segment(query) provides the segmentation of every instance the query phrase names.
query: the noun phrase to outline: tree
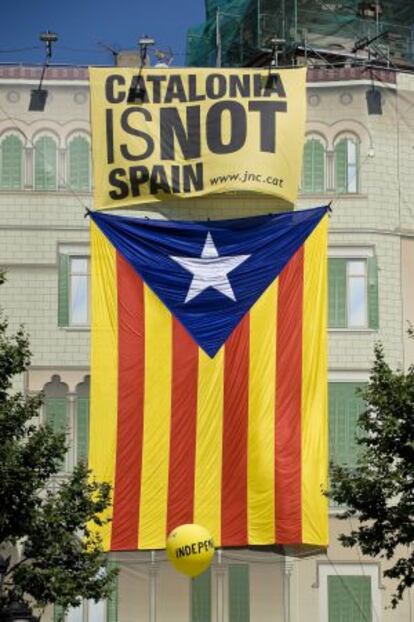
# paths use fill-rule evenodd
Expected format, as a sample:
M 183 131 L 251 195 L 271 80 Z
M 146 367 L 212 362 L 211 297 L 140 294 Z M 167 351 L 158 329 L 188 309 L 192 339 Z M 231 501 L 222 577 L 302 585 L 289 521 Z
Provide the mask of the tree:
M 363 554 L 391 560 L 389 568 L 384 571 L 384 576 L 399 581 L 390 603 L 396 608 L 404 593 L 414 582 L 414 553 L 411 547 L 414 537 L 414 494 L 413 490 L 414 468 L 414 365 L 410 366 L 406 374 L 402 370 L 392 371 L 385 360 L 383 348 L 379 343 L 375 348 L 375 358 L 368 385 L 361 393 L 367 408 L 360 416 L 357 437 L 357 442 L 361 449 L 356 468 L 337 465 L 332 466 L 330 497 L 340 505 L 348 508 L 338 516 L 342 519 L 357 518 L 359 524 L 347 535 L 342 533 L 339 538 L 344 547 L 359 546 Z
M 23 602 L 41 611 L 47 604 L 58 603 L 64 608 L 78 605 L 81 598 L 98 600 L 110 596 L 116 570 L 106 571 L 100 538 L 90 529 L 91 525 L 101 525 L 100 513 L 110 504 L 110 485 L 93 481 L 85 464 L 79 464 L 59 486 L 54 477 L 59 471 L 67 449 L 65 433 L 54 433 L 49 426 L 36 423 L 43 396 L 33 396 L 11 391 L 13 377 L 27 370 L 30 363 L 29 340 L 22 327 L 14 335 L 8 335 L 8 321 L 0 314 L 0 547 L 3 557 L 18 546 L 20 553 L 17 559 L 9 564 L 0 593 L 0 620 L 6 619 L 6 613 L 11 602 Z M 5 280 L 0 272 L 0 284 Z

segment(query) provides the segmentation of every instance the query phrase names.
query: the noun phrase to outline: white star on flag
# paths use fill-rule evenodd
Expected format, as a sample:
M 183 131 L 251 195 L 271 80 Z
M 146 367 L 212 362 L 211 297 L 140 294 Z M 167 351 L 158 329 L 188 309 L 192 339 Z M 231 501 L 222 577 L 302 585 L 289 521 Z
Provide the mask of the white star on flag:
M 215 245 L 210 232 L 208 232 L 200 258 L 195 258 L 171 256 L 169 257 L 185 269 L 193 274 L 193 278 L 186 296 L 185 303 L 189 302 L 205 290 L 211 287 L 235 302 L 236 300 L 233 290 L 227 275 L 233 270 L 250 257 L 250 255 L 224 256 L 220 256 Z

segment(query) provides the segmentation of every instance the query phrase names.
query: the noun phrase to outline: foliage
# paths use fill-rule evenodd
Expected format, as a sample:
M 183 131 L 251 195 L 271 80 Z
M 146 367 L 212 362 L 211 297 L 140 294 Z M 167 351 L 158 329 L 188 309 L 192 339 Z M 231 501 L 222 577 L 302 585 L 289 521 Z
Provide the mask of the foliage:
M 48 425 L 39 425 L 38 416 L 43 397 L 11 391 L 13 378 L 27 370 L 30 363 L 29 339 L 21 327 L 14 335 L 8 335 L 8 324 L 6 319 L 0 314 L 0 549 L 4 557 L 17 548 L 21 553 L 7 570 L 0 595 L 0 619 L 5 619 L 8 606 L 13 601 L 25 601 L 33 608 L 43 609 L 47 604 L 58 603 L 64 608 L 78 605 L 81 598 L 97 600 L 109 596 L 116 571 L 104 571 L 105 564 L 100 538 L 91 531 L 90 525 L 101 524 L 100 513 L 110 504 L 110 485 L 93 481 L 86 465 L 80 463 L 69 477 L 57 477 L 67 449 L 65 433 L 55 433 Z M 4 281 L 4 276 L 0 271 L 0 283 Z
M 358 518 L 358 525 L 349 535 L 341 534 L 340 540 L 345 547 L 359 546 L 364 555 L 377 556 L 390 560 L 390 566 L 384 572 L 384 576 L 397 580 L 397 586 L 391 602 L 394 608 L 402 598 L 404 593 L 414 582 L 414 553 L 411 547 L 414 534 L 414 494 L 413 489 L 414 469 L 414 366 L 410 366 L 407 372 L 391 370 L 385 359 L 382 345 L 377 345 L 375 349 L 375 359 L 368 386 L 361 392 L 366 404 L 366 410 L 360 415 L 357 441 L 361 448 L 359 461 L 356 468 L 334 465 L 332 471 L 330 497 L 341 506 L 348 508 L 338 517 L 342 519 Z

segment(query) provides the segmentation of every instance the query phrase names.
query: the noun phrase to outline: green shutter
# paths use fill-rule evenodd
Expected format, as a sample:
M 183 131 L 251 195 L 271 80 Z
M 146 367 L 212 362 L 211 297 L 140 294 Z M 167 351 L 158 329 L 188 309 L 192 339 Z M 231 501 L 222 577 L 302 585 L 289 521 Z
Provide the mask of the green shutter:
M 366 576 L 333 575 L 328 577 L 328 608 L 329 614 L 328 618 L 329 622 L 372 622 L 371 578 Z
M 67 427 L 67 402 L 66 398 L 46 398 L 45 403 L 46 422 L 50 425 L 54 432 L 62 432 L 66 431 Z
M 363 388 L 364 384 L 360 383 L 333 382 L 329 384 L 329 439 L 330 461 L 336 464 L 352 466 L 355 466 L 358 458 L 359 448 L 356 443 L 355 437 L 357 429 L 357 424 L 360 413 L 364 410 L 364 403 L 362 397 L 357 393 L 357 389 Z
M 71 188 L 80 191 L 88 191 L 90 188 L 90 159 L 89 144 L 86 138 L 81 136 L 77 136 L 71 141 L 69 147 L 69 181 Z
M 58 326 L 69 326 L 69 271 L 70 259 L 68 255 L 60 254 L 58 260 Z
M 22 186 L 22 163 L 23 147 L 22 142 L 16 135 L 10 135 L 3 140 L 0 146 L 0 187 L 3 189 L 20 189 Z
M 337 192 L 342 193 L 346 193 L 348 190 L 348 143 L 347 139 L 342 139 L 335 147 L 334 154 L 335 152 L 335 187 Z
M 375 329 L 379 329 L 379 312 L 378 289 L 378 277 L 377 260 L 375 256 L 368 258 L 367 266 L 368 280 L 368 315 L 369 327 Z
M 106 622 L 118 622 L 118 583 L 119 575 L 115 577 L 111 594 L 107 601 Z M 108 561 L 107 566 L 109 570 L 117 568 L 116 562 Z
M 303 164 L 302 187 L 302 191 L 305 193 L 315 193 L 324 191 L 324 178 L 325 158 L 324 147 L 320 141 L 316 139 L 311 139 L 306 142 L 304 149 Z
M 88 448 L 89 426 L 89 398 L 78 397 L 77 400 L 76 427 L 76 436 L 77 460 L 79 461 L 88 462 Z
M 45 409 L 46 423 L 51 427 L 54 432 L 66 432 L 68 424 L 67 413 L 67 402 L 66 398 L 46 398 L 45 403 Z M 61 469 L 64 470 L 65 460 L 62 461 Z
M 235 564 L 228 567 L 229 577 L 229 622 L 249 622 L 250 618 L 249 579 L 249 568 L 248 564 Z
M 63 622 L 64 620 L 64 615 L 65 613 L 64 608 L 60 605 L 55 604 L 54 606 L 53 615 L 53 622 Z
M 329 303 L 328 318 L 328 324 L 330 328 L 342 328 L 346 327 L 347 321 L 347 314 L 346 310 L 347 306 L 346 289 L 346 259 L 338 258 L 330 258 L 328 264 L 328 299 Z
M 323 145 L 319 141 L 315 140 L 313 142 L 313 192 L 324 192 L 324 178 L 325 174 L 324 170 L 325 166 L 325 154 Z
M 313 156 L 312 141 L 308 140 L 305 144 L 303 158 L 302 188 L 303 193 L 308 193 L 312 192 L 311 187 L 312 189 L 312 160 Z
M 191 580 L 191 622 L 211 622 L 211 571 L 209 568 L 201 575 Z
M 34 151 L 35 164 L 34 171 L 34 184 L 36 190 L 47 191 L 56 190 L 57 186 L 57 149 L 55 141 L 52 138 L 45 136 L 37 140 Z

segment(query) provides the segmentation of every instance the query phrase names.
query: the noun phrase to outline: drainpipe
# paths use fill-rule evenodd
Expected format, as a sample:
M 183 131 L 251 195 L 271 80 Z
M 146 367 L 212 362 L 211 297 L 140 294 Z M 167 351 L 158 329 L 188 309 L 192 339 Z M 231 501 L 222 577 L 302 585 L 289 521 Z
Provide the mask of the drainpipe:
M 156 561 L 156 553 L 153 549 L 151 552 L 151 560 L 149 568 L 149 622 L 156 622 L 157 618 L 156 606 L 157 602 L 157 576 L 159 571 L 159 567 Z
M 217 615 L 216 622 L 224 622 L 224 588 L 225 568 L 222 562 L 222 551 L 218 549 L 217 554 L 217 565 L 215 566 L 216 580 L 216 587 L 217 609 Z
M 286 556 L 284 564 L 283 585 L 283 602 L 284 616 L 283 618 L 284 622 L 291 622 L 292 617 L 291 614 L 291 576 L 293 572 L 294 564 L 291 558 L 287 557 Z

